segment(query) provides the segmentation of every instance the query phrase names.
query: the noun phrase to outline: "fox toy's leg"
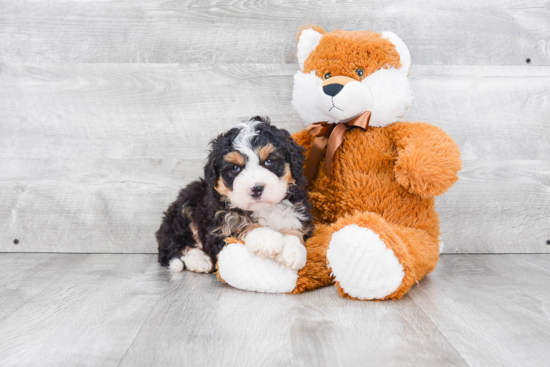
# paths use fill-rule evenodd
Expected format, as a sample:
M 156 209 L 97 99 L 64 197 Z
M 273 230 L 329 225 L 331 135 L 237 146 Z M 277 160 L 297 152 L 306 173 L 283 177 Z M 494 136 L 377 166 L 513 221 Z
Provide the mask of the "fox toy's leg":
M 373 213 L 358 213 L 340 219 L 330 227 L 333 231 L 327 253 L 327 260 L 334 276 L 339 293 L 346 297 L 364 300 L 373 300 L 396 299 L 401 298 L 410 288 L 414 284 L 435 268 L 438 260 L 439 248 L 437 239 L 432 238 L 422 231 L 394 225 L 385 221 L 381 216 Z
M 317 226 L 312 236 L 305 244 L 307 251 L 307 261 L 305 267 L 299 271 L 290 269 L 270 258 L 264 258 L 254 255 L 241 243 L 235 239 L 231 238 L 218 256 L 217 269 L 218 267 L 217 278 L 238 289 L 269 293 L 299 293 L 334 283 L 327 265 L 326 255 L 332 232 L 329 225 Z
M 334 231 L 331 225 L 320 224 L 316 226 L 312 237 L 307 240 L 305 244 L 307 251 L 307 261 L 305 267 L 299 271 L 295 289 L 290 293 L 301 293 L 307 291 L 316 289 L 334 283 L 334 278 L 331 274 L 331 271 L 327 265 L 327 251 Z
M 313 236 L 306 241 L 307 259 L 305 267 L 297 272 L 287 268 L 271 259 L 258 257 L 252 254 L 241 244 L 235 240 L 221 251 L 218 257 L 218 278 L 239 289 L 270 293 L 298 293 L 319 288 L 335 282 L 339 293 L 346 297 L 363 300 L 399 299 L 409 290 L 412 285 L 434 269 L 438 261 L 439 247 L 437 240 L 422 231 L 395 225 L 387 222 L 379 215 L 372 213 L 358 213 L 341 218 L 333 224 L 316 226 Z

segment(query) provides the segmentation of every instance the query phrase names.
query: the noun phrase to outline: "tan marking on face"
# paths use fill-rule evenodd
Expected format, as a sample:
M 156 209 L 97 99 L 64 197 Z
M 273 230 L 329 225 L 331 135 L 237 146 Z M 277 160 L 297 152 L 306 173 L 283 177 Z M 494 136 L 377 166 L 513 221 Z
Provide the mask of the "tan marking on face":
M 286 181 L 287 186 L 290 184 L 294 184 L 296 181 L 292 175 L 289 163 L 286 163 L 284 173 L 282 179 L 285 183 Z
M 229 190 L 225 184 L 222 178 L 220 177 L 217 182 L 215 188 L 215 189 L 220 195 L 224 196 L 228 196 Z
M 297 237 L 300 241 L 302 245 L 305 245 L 304 238 L 304 234 L 301 230 L 295 229 L 283 228 L 279 230 L 280 233 L 284 235 L 291 235 Z
M 224 156 L 224 160 L 228 162 L 233 163 L 240 166 L 244 166 L 246 162 L 245 157 L 240 153 L 236 151 L 235 151 L 228 153 Z
M 266 161 L 264 160 L 268 159 L 269 155 L 275 151 L 275 147 L 270 143 L 269 143 L 265 146 L 256 148 L 256 152 L 261 162 Z
M 333 84 L 339 84 L 343 86 L 344 86 L 349 83 L 354 81 L 356 80 L 349 77 L 343 76 L 336 76 L 327 79 L 323 81 L 322 86 L 322 87 Z

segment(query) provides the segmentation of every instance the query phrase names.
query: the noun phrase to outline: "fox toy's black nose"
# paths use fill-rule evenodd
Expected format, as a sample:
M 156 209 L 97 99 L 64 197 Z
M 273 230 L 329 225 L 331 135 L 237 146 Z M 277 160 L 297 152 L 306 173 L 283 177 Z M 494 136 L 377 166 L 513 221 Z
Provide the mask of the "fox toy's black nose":
M 344 86 L 340 84 L 330 84 L 323 87 L 323 89 L 324 93 L 332 97 L 336 96 L 343 88 Z
M 259 198 L 262 194 L 264 190 L 264 186 L 262 185 L 257 185 L 250 189 L 250 195 L 254 198 Z

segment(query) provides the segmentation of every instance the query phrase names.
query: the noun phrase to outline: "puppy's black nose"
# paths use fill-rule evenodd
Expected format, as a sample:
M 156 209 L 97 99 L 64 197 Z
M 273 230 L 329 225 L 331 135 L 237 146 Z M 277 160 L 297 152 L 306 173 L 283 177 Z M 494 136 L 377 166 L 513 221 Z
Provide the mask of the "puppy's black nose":
M 257 185 L 250 189 L 250 195 L 254 198 L 259 198 L 262 194 L 264 190 L 264 186 L 262 185 Z
M 333 97 L 337 95 L 343 88 L 344 86 L 340 84 L 330 84 L 323 87 L 323 89 L 324 93 L 328 95 Z

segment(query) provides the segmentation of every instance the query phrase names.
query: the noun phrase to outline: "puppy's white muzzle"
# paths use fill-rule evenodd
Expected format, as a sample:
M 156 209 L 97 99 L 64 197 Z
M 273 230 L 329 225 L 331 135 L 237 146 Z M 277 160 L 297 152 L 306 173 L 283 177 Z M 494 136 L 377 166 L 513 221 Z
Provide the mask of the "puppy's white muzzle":
M 268 207 L 280 202 L 286 196 L 287 188 L 286 182 L 270 171 L 262 167 L 253 165 L 246 167 L 244 171 L 234 180 L 233 187 L 233 191 L 228 196 L 233 205 L 245 210 L 256 210 Z

